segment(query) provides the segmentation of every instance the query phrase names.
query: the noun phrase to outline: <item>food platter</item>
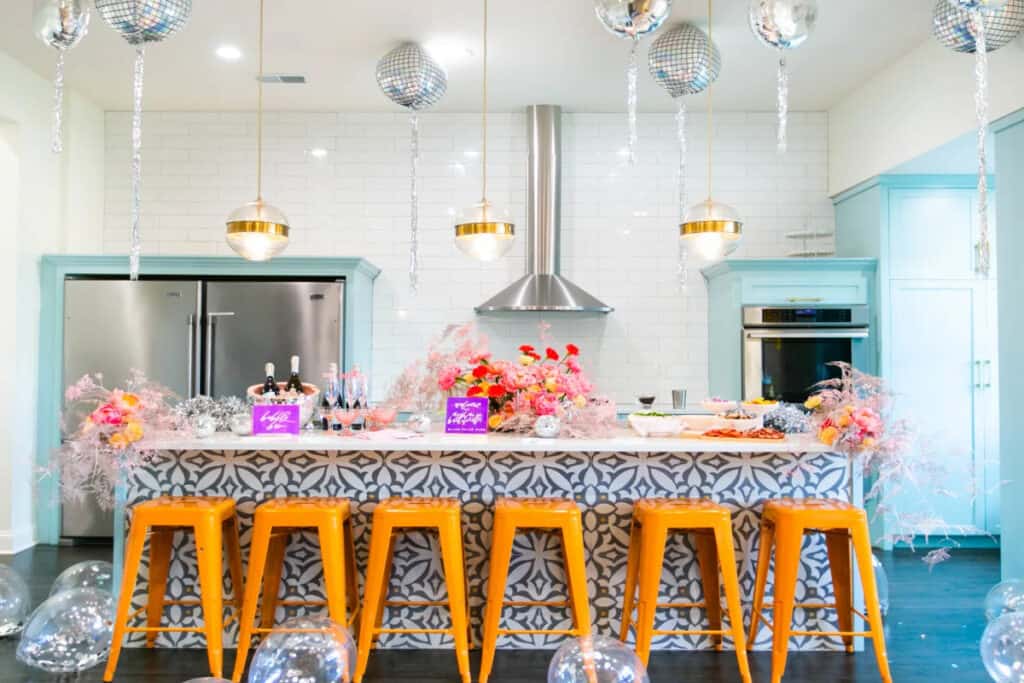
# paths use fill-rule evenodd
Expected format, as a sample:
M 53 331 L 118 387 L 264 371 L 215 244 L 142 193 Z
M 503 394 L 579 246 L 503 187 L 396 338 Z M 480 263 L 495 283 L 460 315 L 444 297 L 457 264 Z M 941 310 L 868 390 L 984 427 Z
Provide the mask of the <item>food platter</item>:
M 753 443 L 768 443 L 784 441 L 786 437 L 786 433 L 770 428 L 763 428 L 746 430 L 726 429 L 707 430 L 697 438 L 712 441 L 719 441 Z

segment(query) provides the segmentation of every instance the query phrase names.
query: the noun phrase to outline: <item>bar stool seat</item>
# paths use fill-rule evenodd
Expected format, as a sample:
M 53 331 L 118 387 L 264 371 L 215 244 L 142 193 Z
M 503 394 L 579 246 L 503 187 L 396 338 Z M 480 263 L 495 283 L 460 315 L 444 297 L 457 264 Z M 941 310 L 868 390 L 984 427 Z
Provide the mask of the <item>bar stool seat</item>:
M 327 606 L 331 620 L 347 627 L 354 623 L 358 615 L 358 589 L 350 503 L 348 499 L 329 497 L 288 497 L 269 500 L 259 505 L 255 511 L 244 607 L 242 614 L 233 680 L 238 683 L 243 675 L 253 635 L 274 631 L 274 615 L 278 606 Z M 280 601 L 278 595 L 288 542 L 292 533 L 311 529 L 317 530 L 322 560 L 326 600 L 306 600 Z M 263 592 L 259 626 L 254 626 L 261 585 Z
M 581 513 L 576 501 L 565 499 L 535 498 L 499 498 L 495 503 L 494 524 L 487 598 L 484 618 L 482 655 L 479 682 L 485 683 L 491 674 L 498 636 L 512 634 L 554 634 L 572 636 L 588 635 L 591 629 Z M 565 570 L 570 596 L 568 601 L 505 601 L 505 592 L 515 533 L 522 529 L 558 530 L 562 538 Z M 517 630 L 500 628 L 500 618 L 503 606 L 541 606 L 571 608 L 575 627 L 568 630 Z
M 386 498 L 376 506 L 373 516 L 363 613 L 359 629 L 358 658 L 355 682 L 361 683 L 367 669 L 370 652 L 379 635 L 387 633 L 438 633 L 453 636 L 459 672 L 463 683 L 470 683 L 468 595 L 465 572 L 461 525 L 461 505 L 456 498 Z M 393 557 L 394 535 L 408 529 L 434 530 L 438 533 L 448 595 L 446 601 L 421 601 L 387 600 Z M 416 607 L 427 606 L 448 606 L 452 624 L 447 628 L 384 628 L 383 615 L 386 606 Z
M 864 510 L 846 501 L 814 498 L 802 499 L 785 498 L 766 502 L 763 511 L 754 600 L 748 647 L 752 646 L 760 624 L 764 623 L 773 631 L 772 682 L 778 683 L 782 680 L 786 664 L 789 635 L 841 636 L 848 653 L 853 651 L 853 637 L 858 636 L 872 638 L 878 666 L 884 683 L 892 683 L 874 574 L 867 516 Z M 803 536 L 813 532 L 824 533 L 836 601 L 828 604 L 795 603 L 795 594 Z M 794 607 L 813 609 L 837 609 L 839 630 L 834 632 L 795 631 L 791 628 Z M 867 615 L 854 608 L 852 597 L 851 541 L 857 559 Z M 775 555 L 775 596 L 772 604 L 765 605 L 766 582 L 774 545 Z M 853 631 L 853 618 L 855 614 L 869 622 L 869 631 Z M 766 607 L 773 610 L 771 623 L 761 614 Z
M 649 660 L 651 644 L 654 635 L 711 635 L 716 649 L 721 651 L 723 634 L 733 635 L 741 678 L 746 683 L 750 683 L 751 679 L 745 647 L 744 627 L 733 541 L 731 511 L 726 507 L 707 499 L 684 499 L 654 498 L 639 500 L 634 504 L 620 639 L 626 642 L 636 606 L 636 652 L 646 666 Z M 658 602 L 668 532 L 686 532 L 694 535 L 704 592 L 704 602 Z M 708 629 L 666 630 L 654 629 L 655 615 L 658 608 L 678 609 L 701 608 L 706 609 L 709 625 Z M 719 568 L 726 597 L 729 629 L 723 628 L 719 576 Z M 635 598 L 639 586 L 639 603 Z
M 226 550 L 234 597 L 226 600 L 240 611 L 243 591 L 241 552 L 235 503 L 230 497 L 164 496 L 134 506 L 127 540 L 123 574 L 114 624 L 112 644 L 103 681 L 113 681 L 125 634 L 139 632 L 146 633 L 147 647 L 153 647 L 158 633 L 164 630 L 198 632 L 206 635 L 208 659 L 212 676 L 221 678 L 223 666 L 223 630 L 224 626 L 223 567 L 222 553 Z M 194 532 L 198 565 L 200 600 L 165 601 L 165 593 L 175 532 L 184 530 Z M 202 606 L 204 625 L 196 628 L 160 628 L 160 619 L 165 605 Z M 147 537 L 150 544 L 148 605 L 130 613 L 134 590 Z M 146 627 L 130 627 L 131 620 L 146 612 Z

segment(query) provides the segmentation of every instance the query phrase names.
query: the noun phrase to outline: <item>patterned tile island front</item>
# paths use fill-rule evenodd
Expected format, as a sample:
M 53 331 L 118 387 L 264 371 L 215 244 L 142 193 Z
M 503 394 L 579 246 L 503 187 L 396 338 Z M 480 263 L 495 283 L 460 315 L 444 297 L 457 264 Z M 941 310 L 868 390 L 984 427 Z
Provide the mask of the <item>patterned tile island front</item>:
M 679 439 L 642 439 L 624 431 L 608 439 L 538 439 L 503 435 L 467 436 L 432 434 L 409 439 L 386 435 L 363 439 L 310 434 L 292 438 L 215 436 L 210 439 L 166 442 L 143 464 L 129 471 L 119 495 L 119 521 L 127 523 L 132 504 L 161 495 L 224 495 L 237 499 L 244 547 L 248 547 L 253 510 L 261 501 L 280 496 L 343 496 L 352 499 L 360 570 L 364 572 L 372 512 L 376 502 L 389 496 L 447 496 L 460 498 L 472 616 L 478 640 L 488 568 L 493 502 L 499 496 L 571 497 L 583 507 L 591 601 L 597 631 L 612 636 L 619 626 L 632 503 L 639 498 L 665 496 L 709 497 L 732 508 L 741 587 L 747 611 L 753 587 L 760 505 L 768 498 L 817 496 L 857 501 L 860 486 L 849 460 L 807 439 L 791 437 L 784 442 L 753 443 Z M 549 534 L 520 534 L 515 547 L 507 595 L 509 600 L 554 600 L 565 595 L 559 540 Z M 413 532 L 398 542 L 390 594 L 393 599 L 442 599 L 445 593 L 435 539 Z M 313 536 L 295 535 L 288 550 L 281 594 L 288 600 L 322 598 L 318 549 Z M 680 533 L 669 543 L 661 596 L 701 599 L 700 572 L 688 537 Z M 801 565 L 797 602 L 831 602 L 832 588 L 823 539 L 808 537 Z M 195 548 L 190 536 L 178 535 L 168 588 L 169 598 L 193 597 L 196 587 Z M 503 623 L 514 629 L 567 628 L 570 615 L 548 608 L 516 607 L 505 610 Z M 393 626 L 437 628 L 447 623 L 447 611 L 440 608 L 394 608 L 386 617 Z M 385 635 L 382 646 L 398 648 L 448 647 L 441 635 Z M 683 629 L 702 622 L 702 610 L 661 610 L 658 628 Z M 796 610 L 794 628 L 835 630 L 832 613 Z M 510 648 L 556 647 L 560 639 L 548 636 L 508 636 L 499 645 Z M 710 646 L 706 636 L 656 638 L 655 648 L 698 649 Z M 176 626 L 201 624 L 198 610 L 173 605 L 165 615 Z M 202 636 L 191 633 L 160 634 L 163 646 L 202 647 Z M 838 641 L 800 636 L 790 641 L 798 649 L 842 649 Z M 145 604 L 145 567 L 135 589 L 137 605 Z M 768 647 L 769 631 L 762 631 L 755 645 Z M 232 623 L 225 645 L 233 645 L 237 626 Z M 145 639 L 135 633 L 130 644 L 141 645 Z M 121 558 L 121 533 L 114 556 Z

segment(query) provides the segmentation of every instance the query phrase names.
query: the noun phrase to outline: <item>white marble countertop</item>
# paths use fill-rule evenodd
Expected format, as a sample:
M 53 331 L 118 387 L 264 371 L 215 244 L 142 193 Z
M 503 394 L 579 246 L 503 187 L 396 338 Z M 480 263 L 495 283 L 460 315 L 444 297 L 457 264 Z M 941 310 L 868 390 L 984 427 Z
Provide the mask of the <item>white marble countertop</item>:
M 159 438 L 146 445 L 154 450 L 175 451 L 453 451 L 516 452 L 711 452 L 734 453 L 827 453 L 829 448 L 808 435 L 788 435 L 784 441 L 735 441 L 677 437 L 673 438 L 641 437 L 624 427 L 606 438 L 584 439 L 563 438 L 545 439 L 537 437 L 507 434 L 465 435 L 446 434 L 436 431 L 423 435 L 397 429 L 361 436 L 343 437 L 318 431 L 305 432 L 298 436 L 239 436 L 229 433 L 219 433 L 207 438 Z

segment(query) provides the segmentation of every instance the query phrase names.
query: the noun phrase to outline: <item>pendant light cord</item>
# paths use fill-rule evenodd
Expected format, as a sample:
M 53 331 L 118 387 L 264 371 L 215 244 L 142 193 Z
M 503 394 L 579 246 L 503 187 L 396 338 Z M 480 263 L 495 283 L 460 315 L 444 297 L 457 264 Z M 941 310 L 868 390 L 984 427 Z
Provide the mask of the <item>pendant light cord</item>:
M 257 124 L 257 202 L 262 202 L 262 153 L 263 131 L 263 99 L 264 43 L 264 0 L 259 0 L 258 51 L 258 99 Z
M 707 168 L 708 204 L 711 205 L 712 189 L 713 184 L 712 177 L 713 124 L 713 83 L 709 83 L 707 90 L 708 95 L 707 132 Z M 713 0 L 708 0 L 708 38 L 709 50 L 713 52 L 714 48 L 712 37 L 712 6 Z
M 487 190 L 487 120 L 488 100 L 487 96 L 488 86 L 488 0 L 483 0 L 483 45 L 482 49 L 483 73 L 482 102 L 482 152 L 481 156 L 482 166 L 482 206 L 484 213 L 484 220 L 486 220 Z

